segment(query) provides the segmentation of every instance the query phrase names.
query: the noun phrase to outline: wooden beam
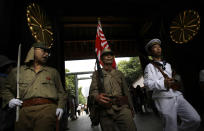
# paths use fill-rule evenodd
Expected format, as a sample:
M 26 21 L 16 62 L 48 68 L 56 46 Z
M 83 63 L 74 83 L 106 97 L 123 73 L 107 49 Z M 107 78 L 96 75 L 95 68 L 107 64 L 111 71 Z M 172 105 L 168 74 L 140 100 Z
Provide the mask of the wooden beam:
M 73 41 L 64 41 L 65 44 L 67 44 L 70 43 L 68 44 L 73 43 L 79 44 L 84 43 L 95 43 L 95 40 L 75 40 Z M 110 43 L 115 42 L 119 43 L 118 42 L 126 43 L 127 42 L 137 43 L 137 40 L 106 40 Z
M 64 24 L 64 28 L 77 27 L 77 28 L 86 27 L 95 27 L 96 28 L 97 27 L 97 23 L 95 24 Z M 128 24 L 104 24 L 101 26 L 106 27 L 131 27 L 134 25 Z
M 143 20 L 141 19 L 136 18 L 138 17 L 132 16 L 121 17 L 114 16 L 102 16 L 100 17 L 101 21 L 101 22 L 108 23 L 133 23 Z M 81 22 L 86 23 L 96 23 L 97 25 L 97 21 L 98 17 L 94 16 L 75 16 L 77 17 L 71 16 L 65 16 L 63 17 L 62 17 L 61 21 L 64 23 L 79 23 L 77 22 L 83 23 Z

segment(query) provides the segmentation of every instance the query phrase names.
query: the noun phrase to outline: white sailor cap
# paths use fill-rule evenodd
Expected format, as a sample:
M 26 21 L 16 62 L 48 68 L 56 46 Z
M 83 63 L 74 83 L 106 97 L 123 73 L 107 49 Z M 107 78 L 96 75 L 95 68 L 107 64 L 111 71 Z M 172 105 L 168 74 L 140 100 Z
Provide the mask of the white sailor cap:
M 146 44 L 145 49 L 147 53 L 151 53 L 149 51 L 149 47 L 154 46 L 152 45 L 157 44 L 161 45 L 161 41 L 157 38 L 155 38 L 151 40 Z

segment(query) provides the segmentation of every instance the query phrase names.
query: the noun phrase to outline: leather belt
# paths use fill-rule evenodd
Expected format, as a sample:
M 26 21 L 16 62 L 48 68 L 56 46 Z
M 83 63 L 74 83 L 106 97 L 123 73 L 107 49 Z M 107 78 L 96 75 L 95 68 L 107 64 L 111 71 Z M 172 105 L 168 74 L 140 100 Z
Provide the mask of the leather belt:
M 33 99 L 28 99 L 23 101 L 22 107 L 32 106 L 46 104 L 56 104 L 56 101 L 50 99 L 42 98 L 31 98 Z
M 111 99 L 111 103 L 114 105 L 122 106 L 123 105 L 129 105 L 128 97 L 126 96 L 118 96 L 114 97 L 108 97 Z

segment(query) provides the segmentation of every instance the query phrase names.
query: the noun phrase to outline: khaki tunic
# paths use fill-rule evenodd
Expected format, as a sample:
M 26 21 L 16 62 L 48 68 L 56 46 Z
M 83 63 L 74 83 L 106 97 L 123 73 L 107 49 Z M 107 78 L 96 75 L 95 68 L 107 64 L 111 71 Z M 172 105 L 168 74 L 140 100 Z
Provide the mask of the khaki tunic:
M 42 67 L 38 73 L 35 73 L 34 68 L 25 65 L 20 67 L 20 71 L 19 90 L 20 98 L 21 100 L 25 100 L 35 98 L 46 98 L 54 100 L 57 102 L 57 106 L 56 104 L 47 104 L 31 106 L 24 107 L 20 109 L 19 116 L 19 120 L 15 125 L 15 130 L 18 131 L 26 131 L 30 130 L 35 131 L 54 131 L 56 126 L 56 108 L 64 108 L 66 101 L 67 96 L 66 95 L 61 82 L 60 76 L 57 70 L 53 68 L 45 66 Z M 3 95 L 3 105 L 6 106 L 12 98 L 16 98 L 16 74 L 17 70 L 15 67 L 8 76 L 8 80 L 7 78 L 5 85 L 5 88 L 2 93 Z
M 100 112 L 100 123 L 103 131 L 113 131 L 115 130 L 113 124 L 115 123 L 121 131 L 136 131 L 136 127 L 132 118 L 132 116 L 131 111 L 129 107 L 130 106 L 133 110 L 133 107 L 132 102 L 124 76 L 121 71 L 117 70 L 113 70 L 110 72 L 108 72 L 103 69 L 102 71 L 104 75 L 104 85 L 105 93 L 109 96 L 124 96 L 122 95 L 128 96 L 129 106 L 127 105 L 120 106 L 114 105 L 112 105 L 112 108 L 108 109 L 101 109 Z M 95 99 L 99 92 L 97 84 L 98 79 L 97 76 L 97 72 L 94 72 L 92 78 L 92 80 L 90 88 L 89 96 L 93 97 Z
M 113 70 L 110 72 L 108 72 L 104 70 L 102 70 L 102 71 L 104 75 L 104 85 L 105 93 L 109 96 L 124 96 L 122 95 L 128 96 L 129 103 L 132 109 L 132 107 L 133 107 L 131 98 L 128 89 L 124 76 L 121 71 L 117 70 Z M 89 96 L 94 96 L 94 99 L 99 93 L 99 92 L 97 84 L 98 79 L 97 76 L 97 71 L 93 73 L 92 80 L 90 88 Z
M 37 73 L 35 73 L 34 68 L 25 65 L 20 67 L 20 72 L 19 89 L 20 99 L 23 100 L 39 97 L 43 98 L 47 98 L 58 101 L 58 108 L 63 108 L 66 102 L 66 95 L 61 82 L 60 76 L 57 70 L 53 68 L 45 66 L 41 68 L 41 70 Z M 17 68 L 14 68 L 9 75 L 6 83 L 5 88 L 2 93 L 4 99 L 3 106 L 6 106 L 11 99 L 16 97 L 16 76 Z

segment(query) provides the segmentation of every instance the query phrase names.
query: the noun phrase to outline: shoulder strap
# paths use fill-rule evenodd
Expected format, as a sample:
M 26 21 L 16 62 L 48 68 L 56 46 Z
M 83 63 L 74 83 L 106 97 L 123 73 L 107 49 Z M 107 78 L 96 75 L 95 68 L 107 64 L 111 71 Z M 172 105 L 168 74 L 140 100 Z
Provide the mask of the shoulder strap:
M 167 74 L 165 73 L 164 72 L 160 67 L 153 62 L 150 62 L 153 66 L 157 68 L 162 74 L 164 78 L 169 78 Z
M 23 93 L 22 97 L 24 97 L 29 88 L 31 87 L 39 75 L 36 75 L 28 85 L 28 87 L 27 85 L 28 89 L 27 87 Z

